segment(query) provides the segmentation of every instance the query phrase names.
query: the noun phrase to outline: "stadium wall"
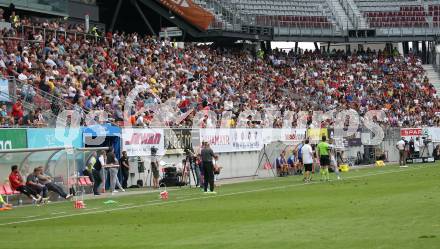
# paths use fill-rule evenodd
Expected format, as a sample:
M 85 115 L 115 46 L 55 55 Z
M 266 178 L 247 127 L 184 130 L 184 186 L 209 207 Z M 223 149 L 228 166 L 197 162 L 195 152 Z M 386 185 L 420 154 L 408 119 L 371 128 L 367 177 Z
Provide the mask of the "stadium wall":
M 90 135 L 90 127 L 83 127 L 69 130 L 42 128 L 16 129 L 12 128 L 0 129 L 0 150 L 26 148 L 43 148 L 63 146 L 72 146 L 76 148 L 115 145 L 113 140 L 105 139 L 99 140 L 109 135 L 118 142 L 122 150 L 128 150 L 130 145 L 136 149 L 129 152 L 131 166 L 132 185 L 140 178 L 146 179 L 147 175 L 138 173 L 138 159 L 142 159 L 147 170 L 149 169 L 151 155 L 150 150 L 153 146 L 159 149 L 160 159 L 165 164 L 161 166 L 179 165 L 186 156 L 184 148 L 197 147 L 202 139 L 207 139 L 207 131 L 199 129 L 192 130 L 184 129 L 131 129 L 131 133 L 118 127 L 106 125 L 92 127 L 95 131 L 93 143 L 86 138 L 86 134 Z M 259 165 L 259 160 L 262 154 L 264 145 L 275 141 L 287 145 L 300 141 L 295 139 L 282 141 L 282 136 L 275 136 L 277 140 L 269 141 L 263 134 L 266 129 L 231 129 L 229 134 L 219 129 L 209 131 L 217 133 L 209 140 L 214 150 L 219 156 L 218 166 L 224 167 L 219 178 L 233 178 L 254 176 L 255 174 L 267 176 L 273 174 L 268 170 L 264 170 L 263 165 Z M 415 128 L 395 129 L 385 132 L 385 139 L 375 148 L 386 152 L 387 160 L 393 162 L 398 161 L 398 152 L 395 145 L 401 136 L 410 137 L 405 132 L 419 130 L 419 136 L 429 136 L 434 141 L 428 146 L 429 154 L 433 151 L 435 145 L 440 143 L 440 128 L 430 127 L 432 128 Z M 353 161 L 369 151 L 365 145 L 347 147 L 345 155 Z M 0 178 L 5 179 L 12 162 L 17 163 L 21 159 L 8 158 L 4 157 L 0 162 Z M 45 162 L 47 155 L 34 155 L 31 160 Z M 76 167 L 80 173 L 84 169 L 85 163 L 78 162 Z M 277 133 L 281 129 L 269 129 L 273 133 Z M 279 155 L 272 155 L 271 159 Z M 67 145 L 64 141 L 70 141 Z

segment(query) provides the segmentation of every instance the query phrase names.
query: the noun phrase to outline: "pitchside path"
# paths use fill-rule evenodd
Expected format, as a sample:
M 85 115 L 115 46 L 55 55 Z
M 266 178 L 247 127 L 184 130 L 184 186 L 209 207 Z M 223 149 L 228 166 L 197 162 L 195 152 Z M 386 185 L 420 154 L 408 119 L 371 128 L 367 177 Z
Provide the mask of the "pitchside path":
M 166 201 L 159 200 L 158 193 L 128 193 L 124 195 L 109 196 L 99 199 L 86 200 L 87 209 L 73 209 L 73 204 L 67 202 L 39 207 L 28 206 L 0 214 L 0 233 L 5 243 L 0 243 L 0 248 L 20 248 L 29 247 L 28 241 L 40 241 L 43 237 L 45 242 L 32 244 L 32 248 L 213 248 L 316 248 L 437 248 L 440 243 L 440 216 L 438 212 L 440 186 L 439 182 L 440 168 L 438 163 L 411 166 L 403 168 L 392 166 L 354 170 L 344 175 L 345 180 L 325 183 L 315 181 L 311 184 L 303 184 L 300 177 L 292 177 L 269 179 L 230 184 L 222 184 L 217 195 L 205 195 L 198 189 L 170 189 L 170 199 Z M 111 205 L 103 204 L 108 197 L 117 202 Z M 318 241 L 328 242 L 321 245 Z

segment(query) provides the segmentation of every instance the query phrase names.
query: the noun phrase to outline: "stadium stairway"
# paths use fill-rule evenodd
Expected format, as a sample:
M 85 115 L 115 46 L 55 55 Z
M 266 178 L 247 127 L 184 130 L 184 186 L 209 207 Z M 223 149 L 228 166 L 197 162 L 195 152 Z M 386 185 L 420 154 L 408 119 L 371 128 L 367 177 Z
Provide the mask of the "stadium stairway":
M 437 92 L 436 96 L 439 97 L 440 97 L 440 73 L 436 71 L 435 70 L 434 66 L 430 64 L 425 64 L 427 65 L 423 65 L 424 71 L 425 69 L 425 74 L 428 78 L 430 83 L 433 84 Z
M 330 7 L 334 9 L 334 13 L 340 26 L 341 26 L 343 30 L 353 29 L 353 27 L 352 23 L 344 9 L 340 3 L 339 0 L 327 0 Z
M 358 8 L 356 4 L 353 0 L 345 0 L 351 7 L 355 14 L 357 18 L 359 27 L 357 28 L 362 29 L 368 29 L 369 27 L 367 20 L 365 19 Z

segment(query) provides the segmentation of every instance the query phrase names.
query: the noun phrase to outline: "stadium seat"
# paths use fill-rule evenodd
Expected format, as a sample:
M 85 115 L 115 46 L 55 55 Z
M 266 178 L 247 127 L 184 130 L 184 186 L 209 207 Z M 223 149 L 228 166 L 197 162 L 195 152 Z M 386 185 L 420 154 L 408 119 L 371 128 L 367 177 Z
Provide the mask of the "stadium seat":
M 90 180 L 89 176 L 84 176 L 85 184 L 88 186 L 92 186 L 93 184 L 94 183 Z
M 68 180 L 67 185 L 70 186 L 68 187 L 73 186 L 78 184 L 78 179 L 74 177 L 69 177 Z
M 12 189 L 9 184 L 4 184 L 3 186 L 4 190 L 4 194 L 7 195 L 14 195 L 14 191 Z
M 4 185 L 0 185 L 0 194 L 4 195 L 7 203 L 8 201 L 9 203 L 9 197 L 16 195 L 20 195 L 20 192 L 12 190 L 11 186 L 8 184 L 2 184 Z
M 86 179 L 85 181 L 85 177 L 79 177 L 78 180 L 78 185 L 81 186 L 87 186 L 88 185 Z
M 3 185 L 0 185 L 0 195 L 6 195 L 6 193 Z

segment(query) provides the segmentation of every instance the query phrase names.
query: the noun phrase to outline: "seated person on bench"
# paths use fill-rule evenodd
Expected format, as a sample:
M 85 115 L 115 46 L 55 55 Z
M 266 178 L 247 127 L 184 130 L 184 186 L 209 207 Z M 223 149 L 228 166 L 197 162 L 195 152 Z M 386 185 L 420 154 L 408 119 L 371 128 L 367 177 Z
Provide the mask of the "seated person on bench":
M 4 210 L 8 210 L 12 209 L 12 205 L 5 202 L 1 194 L 0 197 L 0 211 Z
M 40 183 L 39 182 L 37 175 L 39 170 L 37 169 L 39 168 L 34 168 L 33 173 L 29 174 L 26 181 L 26 186 L 33 190 L 37 193 L 42 193 L 42 198 L 43 203 L 46 203 L 48 200 L 47 196 L 48 190 L 46 186 Z
M 53 183 L 50 176 L 46 175 L 44 175 L 43 171 L 44 171 L 42 166 L 41 166 L 36 169 L 38 169 L 37 174 L 38 182 L 43 185 L 47 187 L 48 190 L 57 193 L 57 194 L 65 199 L 69 199 L 73 196 L 72 195 L 68 194 L 66 194 L 64 190 L 59 186 L 57 184 Z
M 24 194 L 35 201 L 41 201 L 41 197 L 42 198 L 39 194 L 29 187 L 25 185 L 24 185 L 22 176 L 20 174 L 18 170 L 18 166 L 17 165 L 13 165 L 12 167 L 11 165 L 11 172 L 9 176 L 9 179 L 10 185 L 13 191 L 14 190 L 18 191 L 23 194 Z
M 276 166 L 277 172 L 279 176 L 287 176 L 288 174 L 288 165 L 285 156 L 285 151 L 283 151 L 279 154 L 281 155 L 276 159 Z

